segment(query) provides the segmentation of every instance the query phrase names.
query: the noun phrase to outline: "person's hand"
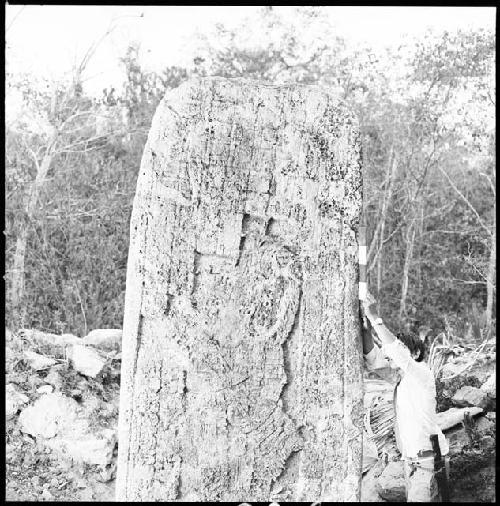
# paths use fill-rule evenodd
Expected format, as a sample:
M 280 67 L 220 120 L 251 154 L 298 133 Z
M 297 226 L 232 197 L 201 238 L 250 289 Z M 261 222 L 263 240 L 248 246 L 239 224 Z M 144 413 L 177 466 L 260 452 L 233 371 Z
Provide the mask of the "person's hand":
M 373 324 L 375 320 L 379 317 L 376 308 L 376 300 L 368 290 L 365 298 L 363 301 L 362 307 L 364 315 L 369 321 Z
M 375 297 L 371 294 L 371 292 L 367 290 L 366 295 L 364 302 L 369 305 L 376 305 L 376 301 Z

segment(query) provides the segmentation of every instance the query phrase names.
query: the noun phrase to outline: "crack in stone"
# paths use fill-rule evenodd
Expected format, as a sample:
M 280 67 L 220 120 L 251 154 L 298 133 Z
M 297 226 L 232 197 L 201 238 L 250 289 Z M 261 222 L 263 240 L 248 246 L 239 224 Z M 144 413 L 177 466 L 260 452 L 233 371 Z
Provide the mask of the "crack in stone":
M 160 363 L 159 374 L 159 386 L 157 391 L 156 389 L 157 399 L 157 411 L 156 409 L 157 425 L 156 430 L 154 434 L 155 441 L 154 448 L 154 463 L 152 484 L 153 486 L 156 481 L 156 474 L 158 470 L 158 439 L 159 429 L 161 421 L 160 411 L 161 405 L 161 392 L 163 385 L 163 380 L 162 382 L 163 374 L 163 359 Z
M 136 376 L 136 373 L 139 354 L 142 344 L 142 335 L 144 315 L 141 313 L 139 313 L 138 323 L 137 327 L 137 331 L 136 348 L 134 357 L 133 374 L 133 378 L 137 377 Z
M 196 307 L 196 302 L 193 297 L 198 289 L 200 283 L 199 278 L 201 273 L 200 268 L 201 254 L 198 250 L 194 250 L 193 265 L 193 282 L 191 292 L 191 301 L 193 306 Z
M 294 459 L 296 459 L 302 450 L 302 448 L 297 448 L 299 449 L 292 449 L 290 453 L 286 458 L 283 463 L 282 469 L 281 470 L 278 476 L 272 480 L 270 487 L 271 489 L 271 493 L 274 486 L 277 483 L 282 479 L 288 470 L 291 463 Z
M 297 330 L 299 324 L 301 307 L 302 305 L 302 298 L 303 294 L 302 285 L 300 285 L 297 306 L 295 311 L 293 323 L 285 339 L 282 344 L 283 353 L 284 369 L 286 380 L 280 393 L 279 399 L 281 399 L 283 407 L 283 411 L 289 416 L 288 411 L 287 392 L 292 380 L 290 355 L 289 348 L 289 343 Z
M 242 219 L 241 234 L 239 246 L 239 251 L 235 266 L 238 266 L 240 262 L 243 251 L 245 247 L 246 237 L 250 220 L 251 218 L 250 214 L 244 213 Z
M 275 222 L 274 218 L 270 217 L 268 221 L 265 230 L 265 234 L 263 235 L 267 236 L 272 235 L 272 230 L 275 223 Z
M 164 311 L 164 315 L 167 316 L 169 315 L 174 297 L 172 294 L 168 293 L 167 294 L 167 299 Z

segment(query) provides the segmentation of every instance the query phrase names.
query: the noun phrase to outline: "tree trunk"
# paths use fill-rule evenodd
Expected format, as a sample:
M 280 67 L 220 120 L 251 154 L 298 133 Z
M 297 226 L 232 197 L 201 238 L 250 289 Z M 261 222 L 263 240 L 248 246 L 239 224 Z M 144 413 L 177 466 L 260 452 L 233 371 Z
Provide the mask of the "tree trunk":
M 25 272 L 25 258 L 28 235 L 28 228 L 25 224 L 21 229 L 16 241 L 16 248 L 14 254 L 11 275 L 11 294 L 10 299 L 15 317 L 21 321 L 20 326 L 24 326 L 23 318 L 20 314 L 23 298 L 24 300 Z
M 422 253 L 423 237 L 425 226 L 424 227 L 425 219 L 424 215 L 425 209 L 425 199 L 421 194 L 419 207 L 418 228 L 418 232 L 416 232 L 417 243 L 415 247 L 415 253 L 414 255 L 416 272 L 415 276 L 416 280 L 416 290 L 419 296 L 423 295 L 422 294 L 423 283 L 422 282 Z
M 270 86 L 243 81 L 214 78 L 191 81 L 170 92 L 158 107 L 143 155 L 132 216 L 123 335 L 117 492 L 118 501 L 271 501 L 358 501 L 360 493 L 362 433 L 362 364 L 358 301 L 358 253 L 357 234 L 361 208 L 360 144 L 355 118 L 342 104 L 318 87 Z
M 409 225 L 405 235 L 406 244 L 401 287 L 401 292 L 399 314 L 399 320 L 400 324 L 408 324 L 405 321 L 407 314 L 407 310 L 406 303 L 408 294 L 409 282 L 409 276 L 413 255 L 413 251 L 416 231 L 415 226 L 415 219 L 413 218 Z
M 493 328 L 494 294 L 496 284 L 495 280 L 496 272 L 496 221 L 494 216 L 495 221 L 492 235 L 491 236 L 490 252 L 487 275 L 487 294 L 486 317 L 486 327 L 487 335 L 491 336 Z
M 381 311 L 380 303 L 383 273 L 383 263 L 384 257 L 383 253 L 385 238 L 385 227 L 387 218 L 388 208 L 391 203 L 395 176 L 398 160 L 393 148 L 392 146 L 387 173 L 386 182 L 379 221 L 377 225 L 373 240 L 375 241 L 378 233 L 379 241 L 379 246 L 376 254 L 377 266 L 377 311 Z M 376 242 L 374 242 L 372 247 L 375 247 Z
M 46 155 L 44 157 L 40 165 L 35 156 L 34 158 L 37 168 L 37 175 L 32 185 L 26 206 L 26 213 L 24 222 L 16 242 L 16 247 L 13 258 L 13 265 L 11 273 L 11 292 L 10 297 L 12 308 L 15 318 L 20 320 L 19 326 L 25 326 L 24 317 L 25 311 L 23 307 L 25 291 L 25 262 L 27 243 L 29 236 L 29 231 L 33 221 L 39 196 L 44 183 L 53 158 L 52 149 L 56 136 L 55 132 L 47 147 Z

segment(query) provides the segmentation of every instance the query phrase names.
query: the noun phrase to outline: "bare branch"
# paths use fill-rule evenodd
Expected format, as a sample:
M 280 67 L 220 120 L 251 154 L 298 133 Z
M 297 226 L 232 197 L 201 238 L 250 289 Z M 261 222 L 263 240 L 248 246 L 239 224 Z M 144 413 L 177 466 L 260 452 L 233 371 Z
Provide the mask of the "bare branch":
M 486 285 L 485 281 L 466 280 L 455 278 L 435 278 L 435 281 L 444 281 L 442 282 L 450 281 L 459 283 L 463 284 L 474 285 Z
M 35 163 L 36 168 L 38 174 L 40 171 L 40 165 L 39 163 L 37 154 L 31 149 L 26 140 L 25 136 L 22 135 L 21 138 L 24 145 L 27 150 Z
M 490 185 L 493 194 L 496 198 L 496 191 L 495 186 L 492 181 L 490 177 L 485 173 L 481 172 L 479 172 L 479 174 L 485 177 L 488 181 Z
M 21 13 L 26 7 L 26 5 L 25 5 L 21 7 L 21 8 L 16 14 L 12 20 L 7 28 L 5 33 L 7 34 L 7 33 L 12 26 L 14 22 Z
M 490 90 L 487 90 L 487 94 L 488 98 L 492 105 L 496 107 L 496 101 L 491 97 Z
M 467 264 L 471 266 L 473 268 L 477 275 L 478 275 L 485 280 L 485 284 L 487 282 L 487 278 L 478 268 L 473 261 L 469 253 L 469 256 L 465 256 L 463 257 Z
M 143 17 L 142 13 L 141 15 L 125 15 L 117 17 L 112 19 L 107 29 L 103 35 L 96 41 L 92 43 L 82 59 L 76 70 L 76 76 L 77 80 L 79 80 L 86 67 L 98 48 L 105 38 L 109 36 L 116 28 L 116 21 L 123 18 L 128 17 Z
M 81 117 L 87 115 L 92 115 L 98 116 L 99 114 L 94 111 L 82 111 L 73 114 L 64 121 L 59 128 L 59 130 L 62 130 L 66 124 L 79 117 Z M 104 118 L 106 116 L 100 115 Z
M 426 235 L 435 233 L 446 234 L 452 234 L 465 235 L 475 233 L 477 233 L 477 229 L 461 230 L 448 230 L 437 229 L 433 230 L 428 230 L 424 231 L 422 235 Z
M 105 134 L 92 137 L 83 139 L 79 141 L 73 143 L 60 148 L 55 151 L 55 154 L 59 154 L 65 152 L 69 152 L 78 146 L 79 146 L 102 140 L 115 135 L 120 135 L 122 132 L 112 132 L 114 133 Z M 85 147 L 82 151 L 93 149 Z M 82 150 L 77 150 L 78 153 Z
M 492 235 L 490 229 L 483 221 L 476 210 L 465 196 L 457 187 L 444 169 L 438 164 L 437 166 L 440 171 L 446 178 L 453 189 L 460 197 L 471 210 L 473 212 L 482 228 L 490 235 Z

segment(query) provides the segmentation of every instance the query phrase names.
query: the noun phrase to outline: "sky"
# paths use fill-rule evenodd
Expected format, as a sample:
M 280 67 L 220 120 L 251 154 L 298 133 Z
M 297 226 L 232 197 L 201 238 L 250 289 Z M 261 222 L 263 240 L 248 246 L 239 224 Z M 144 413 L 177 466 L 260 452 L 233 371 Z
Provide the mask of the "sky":
M 189 56 L 189 44 L 195 32 L 206 33 L 218 22 L 233 27 L 260 8 L 255 6 L 161 6 L 154 7 L 122 6 L 14 6 L 6 5 L 6 58 L 7 68 L 12 71 L 27 71 L 48 77 L 57 78 L 70 70 L 74 62 L 80 60 L 91 43 L 99 39 L 113 23 L 115 28 L 99 47 L 88 69 L 86 87 L 88 91 L 100 90 L 109 84 L 123 81 L 123 74 L 118 62 L 130 40 L 139 40 L 147 67 L 158 69 L 174 64 L 182 64 Z M 418 36 L 430 28 L 437 31 L 473 28 L 495 29 L 495 7 L 326 7 L 328 14 L 337 32 L 354 44 L 369 42 L 372 46 L 379 47 L 399 45 L 405 35 Z M 274 7 L 288 14 L 292 12 L 293 7 Z

